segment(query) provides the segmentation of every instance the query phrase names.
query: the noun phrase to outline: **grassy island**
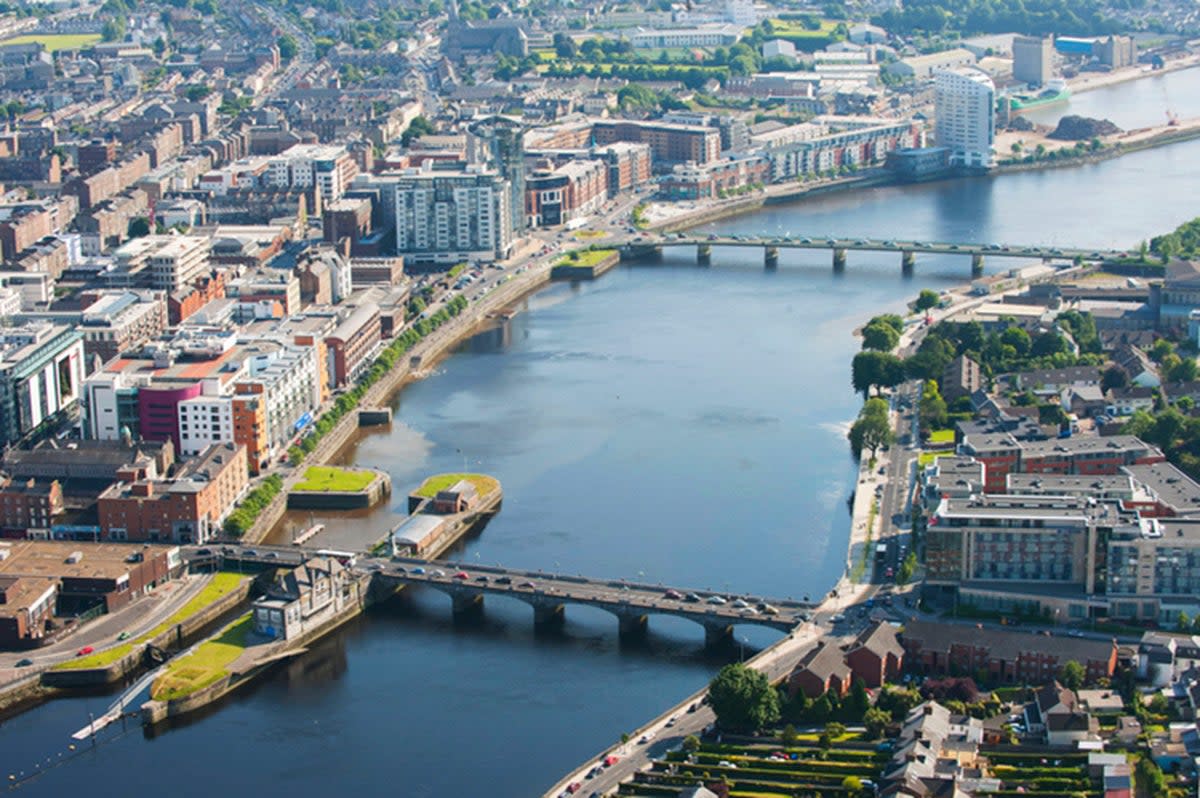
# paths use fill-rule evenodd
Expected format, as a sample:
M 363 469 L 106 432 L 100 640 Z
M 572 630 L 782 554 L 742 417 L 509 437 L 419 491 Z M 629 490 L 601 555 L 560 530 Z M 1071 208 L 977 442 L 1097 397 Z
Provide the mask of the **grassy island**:
M 229 674 L 228 668 L 245 651 L 247 639 L 253 629 L 252 615 L 247 613 L 225 629 L 221 634 L 201 644 L 193 652 L 169 662 L 163 675 L 156 679 L 151 689 L 151 699 L 166 701 L 183 698 L 215 683 Z
M 494 478 L 483 474 L 463 473 L 449 473 L 430 476 L 412 494 L 424 498 L 434 498 L 439 491 L 447 489 L 463 479 L 474 485 L 480 496 L 485 496 L 499 488 L 499 482 Z
M 343 492 L 352 493 L 364 491 L 377 477 L 375 472 L 323 466 L 313 466 L 306 469 L 303 480 L 295 485 L 291 490 L 301 492 Z

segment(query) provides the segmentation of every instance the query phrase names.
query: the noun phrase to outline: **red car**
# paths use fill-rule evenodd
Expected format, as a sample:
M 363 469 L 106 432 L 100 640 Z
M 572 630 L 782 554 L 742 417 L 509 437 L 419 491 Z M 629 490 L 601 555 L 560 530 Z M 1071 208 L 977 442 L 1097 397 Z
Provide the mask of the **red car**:
M 463 580 L 469 579 L 467 572 L 463 571 L 459 571 L 453 575 L 453 578 Z
M 77 652 L 77 656 L 84 656 L 92 654 L 95 650 L 93 646 L 84 646 Z

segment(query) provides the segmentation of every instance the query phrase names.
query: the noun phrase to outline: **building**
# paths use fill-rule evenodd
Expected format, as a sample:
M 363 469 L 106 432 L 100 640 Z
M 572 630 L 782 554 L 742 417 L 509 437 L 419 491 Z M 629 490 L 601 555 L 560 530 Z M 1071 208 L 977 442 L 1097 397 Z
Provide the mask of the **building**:
M 82 333 L 65 325 L 41 323 L 3 329 L 0 333 L 0 443 L 13 443 L 76 408 L 82 387 L 85 364 Z
M 639 49 L 656 48 L 718 47 L 736 44 L 744 27 L 733 24 L 723 24 L 686 28 L 638 30 L 628 37 L 633 47 Z
M 379 308 L 365 303 L 352 312 L 325 340 L 332 366 L 334 385 L 340 387 L 356 379 L 371 363 L 372 357 L 380 345 L 382 338 Z
M 1053 76 L 1053 66 L 1054 50 L 1052 37 L 1018 36 L 1013 39 L 1013 78 L 1018 81 L 1036 87 L 1046 84 Z
M 422 169 L 407 170 L 389 179 L 392 184 L 396 249 L 409 263 L 428 262 L 452 264 L 463 261 L 490 261 L 508 257 L 514 244 L 516 225 L 511 215 L 510 184 L 500 174 L 475 164 L 456 171 L 435 171 L 428 162 Z
M 915 120 L 898 120 L 869 117 L 847 117 L 824 115 L 807 122 L 788 126 L 778 125 L 751 135 L 751 143 L 769 163 L 771 182 L 782 182 L 802 177 L 823 174 L 843 168 L 854 168 L 883 164 L 891 151 L 922 146 L 924 142 L 921 127 Z
M 770 163 L 766 159 L 756 156 L 736 157 L 703 165 L 691 164 L 678 165 L 661 182 L 661 191 L 668 199 L 676 200 L 714 199 L 726 196 L 730 193 L 763 186 L 770 181 Z
M 0 477 L 0 537 L 25 537 L 29 530 L 48 530 L 54 518 L 65 510 L 62 486 L 58 479 L 43 480 L 29 479 L 14 480 Z
M 1041 735 L 1045 745 L 1073 748 L 1080 741 L 1098 739 L 1099 722 L 1082 708 L 1075 693 L 1062 685 L 1055 679 L 1038 690 L 1033 701 L 1026 705 L 1023 716 L 1028 733 Z
M 846 649 L 845 659 L 852 672 L 852 680 L 862 679 L 867 688 L 879 688 L 886 682 L 898 680 L 903 665 L 904 657 L 904 650 L 898 639 L 897 628 L 888 623 L 876 623 L 863 631 Z
M 1047 440 L 1019 440 L 1012 433 L 966 434 L 959 445 L 959 454 L 973 457 L 985 465 L 986 491 L 991 494 L 1005 491 L 1007 473 L 1045 473 L 1091 475 L 1111 475 L 1119 473 L 1121 467 L 1162 462 L 1165 458 L 1161 451 L 1133 436 L 1081 437 Z
M 86 295 L 85 299 L 90 301 L 81 312 L 80 325 L 83 335 L 85 353 L 89 358 L 97 357 L 104 362 L 159 336 L 167 327 L 167 308 L 164 295 L 152 292 L 117 291 Z
M 475 504 L 479 497 L 476 486 L 468 480 L 461 480 L 450 487 L 440 491 L 436 494 L 431 503 L 431 512 L 441 514 L 450 514 L 468 511 Z
M 297 144 L 279 154 L 266 160 L 266 169 L 262 176 L 262 185 L 277 189 L 316 189 L 323 201 L 330 202 L 340 198 L 358 172 L 358 167 L 352 155 L 343 146 L 315 144 Z
M 274 639 L 291 640 L 313 630 L 359 599 L 357 585 L 352 575 L 343 565 L 333 558 L 318 557 L 310 559 L 280 577 L 267 591 L 266 595 L 253 602 L 254 629 L 257 634 Z
M 1112 677 L 1117 664 L 1117 647 L 1115 641 L 1101 641 L 1060 636 L 1053 637 L 973 626 L 916 620 L 907 622 L 901 635 L 910 667 L 927 674 L 980 673 L 988 681 L 1011 683 L 1044 683 L 1057 677 L 1065 663 L 1073 660 L 1084 666 L 1089 681 Z
M 1106 585 L 1110 614 L 1121 619 L 1174 622 L 1181 610 L 1196 610 L 1200 593 L 1200 518 L 1157 518 L 1143 520 L 1141 524 L 1114 529 L 1107 539 L 1106 554 L 1107 558 Z
M 207 237 L 178 235 L 150 235 L 131 240 L 114 251 L 113 256 L 119 273 L 125 285 L 145 285 L 160 290 L 175 292 L 189 286 L 208 272 L 210 241 Z
M 995 87 L 990 77 L 982 70 L 965 68 L 953 70 L 945 69 L 937 71 L 935 79 L 935 133 L 937 145 L 950 149 L 950 164 L 954 166 L 981 169 L 991 168 L 995 161 L 993 146 L 995 134 Z
M 526 227 L 525 211 L 526 205 L 524 128 L 521 123 L 502 116 L 493 116 L 476 123 L 469 128 L 467 138 L 469 162 L 481 164 L 502 177 L 507 198 L 507 215 L 500 218 L 507 226 L 507 234 L 512 240 L 522 235 Z
M 945 70 L 956 70 L 964 67 L 973 66 L 976 62 L 976 57 L 968 50 L 961 48 L 955 48 L 941 52 L 904 58 L 887 65 L 886 71 L 902 79 L 925 80 L 932 78 L 937 72 Z
M 185 463 L 173 479 L 140 479 L 130 482 L 117 482 L 101 494 L 98 501 L 99 523 L 103 539 L 113 541 L 164 542 L 204 544 L 220 533 L 222 523 L 248 488 L 248 468 L 246 447 L 228 443 L 212 446 L 199 456 Z
M 850 689 L 852 672 L 850 667 L 846 662 L 844 652 L 837 646 L 822 640 L 818 645 L 807 654 L 797 665 L 788 679 L 788 689 L 790 696 L 801 690 L 806 696 L 814 699 L 831 691 L 841 697 Z
M 948 364 L 943 373 L 940 386 L 940 391 L 943 397 L 948 403 L 956 400 L 964 396 L 971 396 L 983 387 L 983 379 L 979 364 L 966 355 L 959 355 Z
M 578 218 L 586 218 L 600 209 L 608 197 L 608 168 L 599 160 L 572 160 L 558 166 L 536 170 L 525 180 L 526 192 L 525 215 L 533 227 L 557 226 Z
M 619 142 L 647 143 L 651 149 L 653 169 L 665 172 L 677 164 L 692 162 L 703 164 L 720 159 L 721 141 L 720 131 L 715 128 L 691 125 L 627 120 L 595 120 L 591 130 L 596 145 L 603 146 Z

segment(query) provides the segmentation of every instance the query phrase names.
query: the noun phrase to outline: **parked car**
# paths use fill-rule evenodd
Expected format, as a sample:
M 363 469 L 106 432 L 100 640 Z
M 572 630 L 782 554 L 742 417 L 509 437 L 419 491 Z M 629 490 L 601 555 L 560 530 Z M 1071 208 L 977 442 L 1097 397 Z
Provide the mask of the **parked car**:
M 412 573 L 418 575 L 424 575 L 427 571 L 422 567 L 417 566 L 412 569 Z
M 723 605 L 727 603 L 726 599 L 722 597 L 717 595 L 713 595 L 707 599 L 707 603 L 715 605 Z

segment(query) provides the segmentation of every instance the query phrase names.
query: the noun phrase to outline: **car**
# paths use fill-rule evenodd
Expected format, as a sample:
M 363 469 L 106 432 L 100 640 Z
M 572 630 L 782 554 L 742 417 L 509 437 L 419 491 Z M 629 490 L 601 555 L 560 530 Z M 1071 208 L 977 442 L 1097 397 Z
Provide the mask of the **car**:
M 254 549 L 242 549 L 241 555 L 247 557 L 253 557 L 258 556 L 258 552 Z
M 707 599 L 707 603 L 715 605 L 723 605 L 727 603 L 726 599 L 722 597 L 717 595 L 713 595 Z
M 813 239 L 805 237 L 800 240 L 800 243 L 805 244 L 811 244 Z
M 949 248 L 949 249 L 953 250 L 957 250 L 960 248 L 959 245 L 955 244 L 951 244 Z
M 682 599 L 684 597 L 679 592 L 673 589 L 669 589 L 662 595 L 666 598 L 676 600 Z
M 857 245 L 865 245 L 867 241 L 860 239 L 855 241 L 856 246 Z
M 666 724 L 666 728 L 671 728 L 675 726 L 676 722 L 676 717 L 672 716 Z
M 130 634 L 126 631 L 122 631 L 117 637 L 117 641 L 123 641 L 129 638 Z
M 486 583 L 489 581 L 489 577 L 486 575 L 481 575 L 476 577 L 474 581 L 480 583 Z
M 535 587 L 534 582 L 527 580 L 517 585 L 520 588 L 527 588 L 531 589 Z
M 650 739 L 649 735 L 644 734 L 639 740 L 639 744 L 644 744 L 648 743 Z
M 28 658 L 22 658 L 15 663 L 15 667 L 27 667 L 33 665 L 33 661 Z
M 459 571 L 453 575 L 453 578 L 463 580 L 469 579 L 469 575 L 464 571 Z
M 211 556 L 213 552 L 207 548 L 200 548 L 195 551 L 195 556 Z
M 502 576 L 495 579 L 495 584 L 508 585 L 512 583 L 511 577 L 506 576 Z
M 76 656 L 86 656 L 92 654 L 95 650 L 93 646 L 88 645 L 83 647 L 78 650 Z
M 747 606 L 741 610 L 740 614 L 744 616 L 749 616 L 756 615 L 760 612 L 753 607 Z
M 445 577 L 446 573 L 440 569 L 435 569 L 431 575 L 437 577 Z
M 775 616 L 779 615 L 779 609 L 769 604 L 765 604 L 761 609 L 762 613 L 769 616 Z M 802 617 L 801 620 L 807 620 L 807 617 Z
M 834 615 L 830 618 L 830 621 L 835 624 L 841 623 L 845 621 L 847 617 L 843 614 L 839 613 Z
M 738 598 L 732 602 L 732 606 L 736 608 L 746 608 L 750 606 L 745 600 Z
M 278 559 L 278 553 L 272 551 L 264 553 L 264 557 L 268 559 Z
M 738 767 L 737 765 L 727 760 L 722 760 L 718 762 L 718 766 L 727 768 L 732 769 L 737 769 Z
M 689 713 L 694 713 L 698 710 L 699 706 L 699 702 L 693 702 L 689 707 L 687 711 Z
M 694 593 L 689 593 L 684 597 L 684 601 L 691 603 L 697 603 L 701 601 L 700 596 Z
M 422 575 L 426 574 L 426 570 L 422 567 L 415 567 L 412 569 L 412 573 L 418 575 Z
M 1084 637 L 1084 633 L 1080 630 L 1074 629 L 1067 632 L 1067 636 L 1075 638 L 1080 638 Z
M 582 788 L 582 784 L 579 782 L 574 782 L 568 786 L 567 791 L 568 793 L 573 794 L 577 792 Z
M 395 571 L 399 573 L 407 573 L 407 569 L 402 566 L 395 566 Z

